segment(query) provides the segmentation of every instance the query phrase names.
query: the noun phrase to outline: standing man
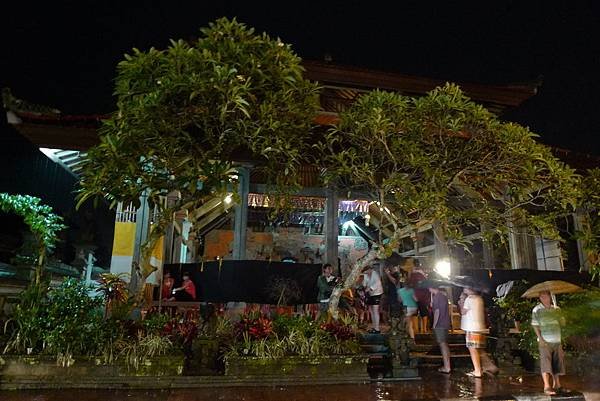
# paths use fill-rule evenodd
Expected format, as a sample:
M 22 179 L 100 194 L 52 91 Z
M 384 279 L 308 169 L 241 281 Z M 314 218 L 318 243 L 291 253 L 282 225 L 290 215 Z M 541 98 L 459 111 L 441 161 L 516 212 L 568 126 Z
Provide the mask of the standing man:
M 487 328 L 485 321 L 485 309 L 483 299 L 475 289 L 466 287 L 463 291 L 464 296 L 459 299 L 459 306 L 462 314 L 461 321 L 461 329 L 465 331 L 466 345 L 470 354 L 474 369 L 472 372 L 468 372 L 467 376 L 478 378 L 482 377 L 483 372 L 494 374 L 498 374 L 498 369 L 487 354 L 485 350 L 486 346 L 486 337 L 485 332 Z
M 419 283 L 427 279 L 425 272 L 421 269 L 421 264 L 419 260 L 414 261 L 415 266 L 411 273 L 410 272 L 409 281 L 414 289 L 417 300 L 418 310 L 417 318 L 418 316 L 417 331 L 420 333 L 427 333 L 429 326 L 429 308 L 431 300 L 430 298 L 430 294 L 427 288 L 420 288 Z
M 550 292 L 540 292 L 539 297 L 540 303 L 533 308 L 531 324 L 537 336 L 539 348 L 541 373 L 544 385 L 544 393 L 548 395 L 554 395 L 561 390 L 559 375 L 565 375 L 564 358 L 563 350 L 561 344 L 561 325 L 564 325 L 564 318 L 560 317 L 560 312 L 558 307 L 552 304 L 552 298 Z
M 381 297 L 384 291 L 380 275 L 373 268 L 373 266 L 367 266 L 364 270 L 364 274 L 363 285 L 367 294 L 367 303 L 371 317 L 372 323 L 372 328 L 367 332 L 374 334 L 380 334 L 380 305 Z
M 431 304 L 433 312 L 433 325 L 432 325 L 434 334 L 441 351 L 443 359 L 443 366 L 438 369 L 439 372 L 447 374 L 451 373 L 450 356 L 449 346 L 447 341 L 448 333 L 451 323 L 451 319 L 449 309 L 448 297 L 443 289 L 433 288 L 428 289 L 432 295 L 432 300 Z
M 317 280 L 319 311 L 320 315 L 327 312 L 329 304 L 329 300 L 335 286 L 337 282 L 336 277 L 332 275 L 333 269 L 332 264 L 324 264 L 322 270 L 322 275 L 319 276 Z

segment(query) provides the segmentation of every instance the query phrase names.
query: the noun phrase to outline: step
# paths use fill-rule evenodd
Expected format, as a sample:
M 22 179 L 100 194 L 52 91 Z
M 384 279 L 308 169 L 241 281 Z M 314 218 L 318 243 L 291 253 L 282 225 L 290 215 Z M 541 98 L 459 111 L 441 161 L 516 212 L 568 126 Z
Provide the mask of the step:
M 380 344 L 361 344 L 361 348 L 364 352 L 368 354 L 379 353 L 389 353 L 389 349 L 386 345 Z
M 362 333 L 360 334 L 359 335 L 359 342 L 362 344 L 368 344 L 372 345 L 387 344 L 387 340 L 388 336 L 387 334 L 380 334 Z
M 410 346 L 411 351 L 422 352 L 440 352 L 440 348 L 437 344 L 433 345 L 425 344 L 415 344 Z M 448 344 L 451 352 L 452 352 L 456 350 L 462 350 L 462 349 L 466 350 L 466 347 L 464 343 L 460 344 Z

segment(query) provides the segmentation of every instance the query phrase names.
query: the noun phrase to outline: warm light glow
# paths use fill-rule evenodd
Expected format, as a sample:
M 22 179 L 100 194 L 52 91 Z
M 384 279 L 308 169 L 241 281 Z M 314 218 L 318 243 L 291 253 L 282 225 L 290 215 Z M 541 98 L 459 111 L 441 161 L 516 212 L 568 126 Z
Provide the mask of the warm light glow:
M 436 262 L 434 269 L 439 275 L 445 278 L 449 278 L 451 273 L 451 265 L 449 261 L 447 260 L 440 260 Z
M 228 205 L 232 203 L 232 196 L 233 195 L 230 194 L 226 195 L 224 199 L 224 203 Z

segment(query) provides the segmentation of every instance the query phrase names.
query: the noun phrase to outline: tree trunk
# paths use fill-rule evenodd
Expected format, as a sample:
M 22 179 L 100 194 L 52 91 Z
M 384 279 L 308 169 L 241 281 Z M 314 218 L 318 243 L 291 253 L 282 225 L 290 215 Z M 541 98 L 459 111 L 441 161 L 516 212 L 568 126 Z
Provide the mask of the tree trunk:
M 341 295 L 344 291 L 352 287 L 356 282 L 363 268 L 372 263 L 380 255 L 374 245 L 373 248 L 362 258 L 356 261 L 352 267 L 342 286 L 335 287 L 330 298 L 329 305 L 329 313 L 333 319 L 337 320 L 339 316 L 338 306 Z

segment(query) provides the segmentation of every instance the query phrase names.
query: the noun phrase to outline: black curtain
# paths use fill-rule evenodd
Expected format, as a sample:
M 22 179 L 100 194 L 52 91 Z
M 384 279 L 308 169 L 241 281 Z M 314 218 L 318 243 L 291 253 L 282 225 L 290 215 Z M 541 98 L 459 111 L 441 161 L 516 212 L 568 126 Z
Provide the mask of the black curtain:
M 245 260 L 243 261 L 214 261 L 202 263 L 178 264 L 168 264 L 164 265 L 164 271 L 169 271 L 176 281 L 177 286 L 181 283 L 181 277 L 184 272 L 189 272 L 190 276 L 196 287 L 197 301 L 216 302 L 220 303 L 232 301 L 269 304 L 277 304 L 283 291 L 283 304 L 290 305 L 313 303 L 317 303 L 317 279 L 321 272 L 322 264 L 309 264 Z

